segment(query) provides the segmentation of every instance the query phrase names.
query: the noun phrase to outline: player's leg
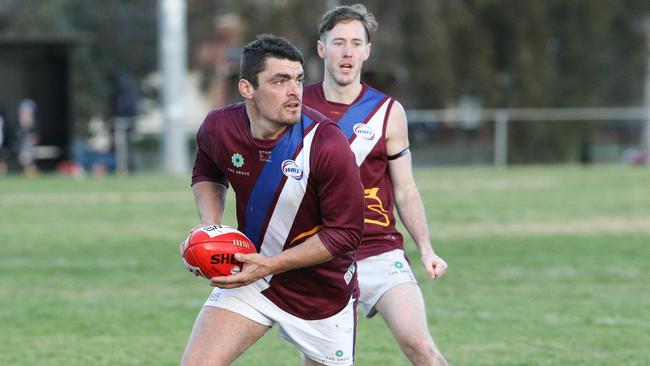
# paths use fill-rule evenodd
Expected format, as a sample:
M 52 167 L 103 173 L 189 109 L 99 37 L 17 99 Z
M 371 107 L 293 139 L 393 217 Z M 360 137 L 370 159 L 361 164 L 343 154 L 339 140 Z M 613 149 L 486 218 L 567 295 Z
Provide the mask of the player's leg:
M 226 290 L 215 288 L 208 298 L 198 316 L 183 357 L 182 365 L 228 365 L 260 338 L 272 325 L 273 321 L 258 311 L 258 298 L 262 297 L 259 286 L 252 284 L 239 288 Z
M 228 310 L 216 307 L 207 306 L 202 308 L 197 318 L 183 356 L 181 365 L 188 366 L 211 365 L 209 366 L 228 365 L 260 338 L 267 331 L 268 327 Z
M 301 357 L 301 361 L 303 366 L 324 366 L 324 364 L 323 364 L 311 359 L 303 354 L 305 353 L 300 353 Z
M 412 270 L 405 257 L 403 250 L 398 249 L 363 259 L 358 262 L 358 277 L 361 294 L 360 301 L 368 318 L 379 312 L 386 322 L 403 352 L 414 365 L 446 365 L 444 358 L 437 349 L 428 330 L 423 298 Z
M 419 286 L 415 283 L 404 283 L 390 289 L 383 294 L 375 306 L 375 308 L 385 321 L 390 329 L 403 352 L 413 365 L 419 365 L 447 365 L 447 362 L 436 346 L 429 332 L 423 298 Z
M 280 315 L 275 319 L 280 327 L 279 336 L 294 344 L 301 353 L 302 365 L 309 366 L 323 365 L 332 366 L 348 366 L 354 363 L 354 346 L 356 335 L 356 317 L 357 299 L 351 298 L 347 306 L 337 313 L 327 318 L 315 320 L 305 320 L 286 313 Z

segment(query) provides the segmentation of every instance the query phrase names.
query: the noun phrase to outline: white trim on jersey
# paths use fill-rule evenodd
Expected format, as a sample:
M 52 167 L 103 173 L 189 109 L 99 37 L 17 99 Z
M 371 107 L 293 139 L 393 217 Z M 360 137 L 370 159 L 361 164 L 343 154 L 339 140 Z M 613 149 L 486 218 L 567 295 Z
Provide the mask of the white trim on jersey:
M 316 131 L 319 126 L 318 124 L 303 138 L 303 147 L 295 160 L 296 165 L 302 169 L 302 176 L 300 180 L 288 177 L 281 191 L 277 202 L 275 206 L 261 245 L 260 254 L 267 256 L 272 256 L 281 253 L 295 219 L 297 213 L 306 191 L 310 170 L 310 155 L 313 139 Z M 265 276 L 266 281 L 271 281 L 272 275 Z
M 391 100 L 389 97 L 378 110 L 374 114 L 366 125 L 371 128 L 374 133 L 374 137 L 370 140 L 358 137 L 354 139 L 350 146 L 355 155 L 357 166 L 361 166 L 370 152 L 383 136 L 383 126 L 387 111 L 387 107 Z

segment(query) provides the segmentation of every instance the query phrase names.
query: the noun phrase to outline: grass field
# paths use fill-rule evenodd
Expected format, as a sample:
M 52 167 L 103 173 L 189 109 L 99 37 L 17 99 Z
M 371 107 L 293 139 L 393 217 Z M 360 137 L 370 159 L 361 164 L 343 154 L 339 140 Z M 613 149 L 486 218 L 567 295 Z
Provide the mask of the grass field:
M 505 170 L 478 168 L 416 170 L 416 177 L 426 204 L 435 249 L 451 263 L 446 277 L 436 282 L 426 281 L 419 266 L 415 268 L 425 294 L 431 332 L 452 365 L 650 365 L 650 168 L 599 166 L 589 167 L 556 167 L 512 168 Z M 186 178 L 155 176 L 114 177 L 80 180 L 50 176 L 28 179 L 13 176 L 0 178 L 0 365 L 177 365 L 196 314 L 210 290 L 208 283 L 184 271 L 176 246 L 198 219 Z M 407 365 L 380 318 L 360 321 L 356 365 Z M 234 364 L 239 365 L 299 365 L 297 352 L 273 330 Z M 226 222 L 234 224 L 231 201 Z

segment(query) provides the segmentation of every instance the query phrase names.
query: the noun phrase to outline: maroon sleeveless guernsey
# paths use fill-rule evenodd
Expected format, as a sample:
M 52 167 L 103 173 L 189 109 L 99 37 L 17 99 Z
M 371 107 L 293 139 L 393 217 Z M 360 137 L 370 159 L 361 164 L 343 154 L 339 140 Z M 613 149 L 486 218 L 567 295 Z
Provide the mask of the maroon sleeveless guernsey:
M 396 249 L 403 249 L 403 237 L 397 230 L 395 226 L 393 188 L 388 169 L 386 141 L 386 126 L 393 99 L 363 83 L 361 93 L 353 103 L 349 105 L 327 101 L 324 95 L 322 82 L 305 87 L 303 94 L 303 103 L 317 110 L 337 123 L 346 137 L 355 156 L 356 163 L 359 167 L 365 195 L 365 211 L 364 230 L 362 243 L 357 252 L 357 260 L 387 252 Z
M 193 169 L 192 184 L 203 181 L 217 182 L 233 188 L 236 198 L 238 229 L 246 234 L 255 244 L 259 253 L 270 256 L 302 243 L 311 235 L 318 235 L 324 246 L 334 255 L 334 259 L 318 265 L 292 270 L 266 277 L 269 287 L 261 292 L 284 311 L 308 320 L 325 318 L 339 312 L 358 291 L 356 280 L 355 252 L 360 243 L 363 227 L 363 189 L 353 155 L 340 129 L 321 114 L 307 107 L 303 107 L 301 121 L 289 127 L 276 140 L 260 140 L 252 137 L 244 103 L 240 103 L 210 112 L 197 133 L 198 149 Z M 341 182 L 345 182 L 345 189 L 341 189 Z

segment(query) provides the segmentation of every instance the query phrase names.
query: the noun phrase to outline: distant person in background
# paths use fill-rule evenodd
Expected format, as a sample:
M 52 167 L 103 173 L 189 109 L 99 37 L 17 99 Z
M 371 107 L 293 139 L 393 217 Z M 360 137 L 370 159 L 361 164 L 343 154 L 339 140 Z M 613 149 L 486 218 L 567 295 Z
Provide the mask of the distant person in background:
M 139 98 L 138 88 L 136 82 L 132 76 L 125 72 L 119 72 L 113 78 L 111 96 L 110 94 L 111 105 L 111 113 L 113 117 L 113 136 L 114 140 L 116 171 L 121 174 L 127 174 L 133 171 L 135 165 L 133 160 L 134 154 L 131 153 L 132 143 L 132 136 L 135 129 L 135 119 L 139 111 Z
M 63 174 L 69 174 L 80 177 L 90 174 L 95 177 L 101 177 L 111 172 L 115 171 L 116 165 L 115 155 L 111 150 L 111 135 L 106 123 L 100 119 L 95 118 L 89 121 L 88 126 L 89 136 L 85 139 L 76 139 L 73 144 L 74 162 L 71 166 L 67 165 L 62 166 L 66 169 L 71 168 L 71 171 L 64 171 Z
M 23 99 L 20 103 L 18 109 L 17 149 L 17 153 L 18 161 L 24 174 L 31 177 L 37 173 L 37 168 L 35 162 L 35 148 L 38 142 L 36 111 L 37 107 L 35 102 L 30 99 Z
M 9 136 L 7 123 L 4 118 L 4 114 L 0 110 L 0 175 L 6 174 L 8 169 L 8 159 L 10 154 L 9 143 Z
M 339 6 L 324 14 L 319 27 L 320 39 L 317 43 L 318 54 L 324 61 L 324 78 L 322 82 L 304 88 L 304 104 L 319 111 L 339 124 L 353 150 L 365 190 L 365 219 L 363 239 L 357 253 L 360 300 L 369 318 L 378 312 L 384 319 L 407 358 L 415 365 L 447 365 L 446 361 L 436 346 L 429 332 L 423 297 L 404 251 L 402 234 L 395 228 L 394 205 L 419 251 L 421 263 L 430 279 L 438 279 L 446 273 L 447 263 L 433 251 L 430 241 L 427 220 L 421 198 L 413 177 L 405 111 L 399 102 L 361 82 L 361 70 L 364 61 L 368 59 L 371 48 L 370 39 L 377 26 L 374 16 L 361 4 L 350 6 Z
M 111 150 L 111 137 L 110 132 L 106 125 L 99 119 L 90 120 L 88 127 L 90 132 L 90 135 L 87 141 L 87 151 L 86 151 L 88 162 L 83 166 L 87 171 L 91 171 L 95 177 L 104 176 L 109 172 L 115 170 L 116 163 L 114 154 Z

